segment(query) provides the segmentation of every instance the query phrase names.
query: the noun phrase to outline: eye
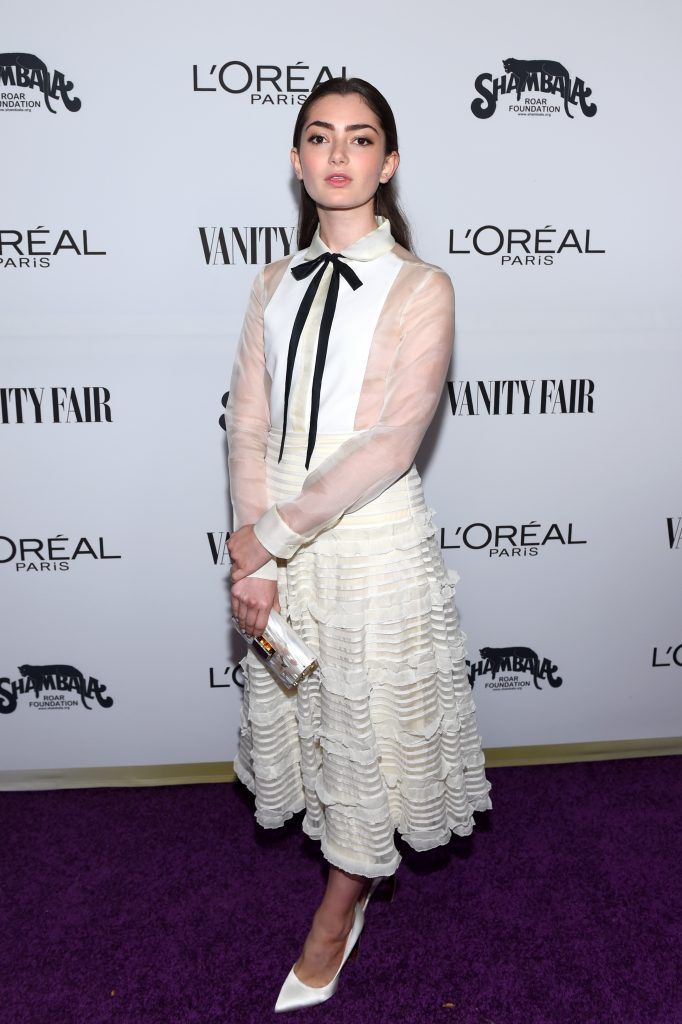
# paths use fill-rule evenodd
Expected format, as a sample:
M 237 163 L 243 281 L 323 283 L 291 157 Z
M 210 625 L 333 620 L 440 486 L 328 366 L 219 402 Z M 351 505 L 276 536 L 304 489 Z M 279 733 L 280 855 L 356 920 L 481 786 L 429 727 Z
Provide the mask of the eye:
M 363 147 L 367 145 L 372 145 L 373 141 L 369 137 L 363 136 L 358 136 L 353 140 Z
M 325 141 L 323 135 L 316 133 L 309 136 L 307 141 L 316 145 L 320 143 L 320 141 Z

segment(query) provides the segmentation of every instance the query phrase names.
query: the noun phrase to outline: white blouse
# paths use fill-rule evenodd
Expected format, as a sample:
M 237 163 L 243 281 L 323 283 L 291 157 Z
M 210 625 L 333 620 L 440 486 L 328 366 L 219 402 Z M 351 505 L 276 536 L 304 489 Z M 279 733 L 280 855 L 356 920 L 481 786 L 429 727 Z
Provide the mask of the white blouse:
M 299 494 L 277 505 L 268 501 L 265 459 L 269 427 L 283 430 L 286 375 L 293 324 L 315 274 L 297 279 L 290 270 L 330 252 L 317 231 L 308 249 L 262 268 L 253 283 L 232 372 L 226 415 L 228 458 L 234 529 L 250 523 L 262 544 L 274 557 L 252 576 L 277 579 L 276 558 L 289 559 L 301 545 L 380 494 L 410 468 L 442 394 L 454 341 L 454 289 L 446 271 L 422 261 L 394 241 L 388 220 L 377 217 L 377 228 L 338 254 L 362 282 L 354 288 L 341 275 L 319 392 L 318 434 L 353 434 L 308 474 Z M 286 430 L 309 432 L 314 369 L 323 314 L 334 269 L 329 261 L 321 277 L 298 341 L 288 397 Z

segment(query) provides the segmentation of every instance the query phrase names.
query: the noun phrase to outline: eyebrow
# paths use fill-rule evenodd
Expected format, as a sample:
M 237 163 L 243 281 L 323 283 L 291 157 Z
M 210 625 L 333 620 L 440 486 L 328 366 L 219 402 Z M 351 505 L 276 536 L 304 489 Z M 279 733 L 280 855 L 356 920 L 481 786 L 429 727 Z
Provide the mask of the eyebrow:
M 375 131 L 376 134 L 379 134 L 377 130 L 373 125 L 367 124 L 352 124 L 345 126 L 345 131 L 353 131 L 365 129 L 369 129 Z M 322 127 L 332 131 L 334 130 L 334 125 L 328 122 L 321 121 L 315 120 L 317 121 L 312 121 L 306 126 L 305 130 L 313 126 Z

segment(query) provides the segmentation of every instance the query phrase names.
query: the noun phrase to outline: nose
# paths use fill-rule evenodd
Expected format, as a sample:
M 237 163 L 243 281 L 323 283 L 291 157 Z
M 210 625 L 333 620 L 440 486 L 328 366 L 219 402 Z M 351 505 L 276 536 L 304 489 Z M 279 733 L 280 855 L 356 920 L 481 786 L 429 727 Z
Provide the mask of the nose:
M 329 161 L 335 165 L 347 162 L 347 156 L 344 143 L 342 140 L 338 139 L 333 142 L 330 150 Z

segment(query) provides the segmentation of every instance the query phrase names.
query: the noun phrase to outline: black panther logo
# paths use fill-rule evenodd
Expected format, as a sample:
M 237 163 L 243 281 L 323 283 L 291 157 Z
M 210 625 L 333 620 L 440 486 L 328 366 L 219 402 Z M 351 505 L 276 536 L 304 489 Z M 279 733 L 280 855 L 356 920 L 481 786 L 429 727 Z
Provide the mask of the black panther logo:
M 559 62 L 548 60 L 521 60 L 513 58 L 508 58 L 503 61 L 505 72 L 513 74 L 517 80 L 516 85 L 517 101 L 520 102 L 522 92 L 531 73 L 544 73 L 564 80 L 564 108 L 568 118 L 573 118 L 568 106 L 570 86 L 570 75 L 567 69 Z
M 83 675 L 79 670 L 72 666 L 60 664 L 53 665 L 39 666 L 26 664 L 18 667 L 21 676 L 34 684 L 37 692 L 49 683 L 49 677 L 53 676 L 57 676 L 75 681 L 79 688 L 85 686 L 85 680 Z
M 480 656 L 489 662 L 493 680 L 500 671 L 522 671 L 532 674 L 535 687 L 541 689 L 537 678 L 546 676 L 547 680 L 552 687 L 562 686 L 562 678 L 552 678 L 552 672 L 557 670 L 546 659 L 541 663 L 537 654 L 530 648 L 518 646 L 495 648 L 486 647 L 479 649 Z

